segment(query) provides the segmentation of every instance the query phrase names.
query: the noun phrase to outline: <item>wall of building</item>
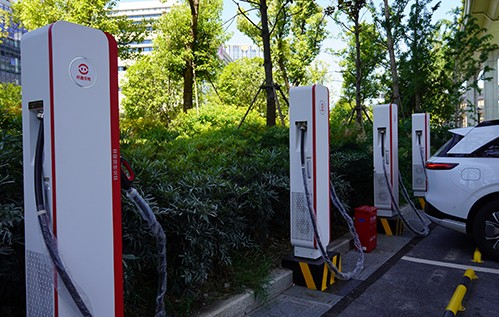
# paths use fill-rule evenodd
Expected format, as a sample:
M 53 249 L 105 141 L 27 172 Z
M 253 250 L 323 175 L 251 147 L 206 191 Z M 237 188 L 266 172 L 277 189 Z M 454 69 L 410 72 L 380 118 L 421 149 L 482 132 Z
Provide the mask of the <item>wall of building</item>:
M 20 39 L 22 35 L 27 32 L 26 30 L 10 20 L 6 23 L 0 23 L 1 32 L 2 32 L 0 47 L 0 82 L 7 83 L 14 83 L 20 85 L 21 83 L 21 71 L 20 48 Z M 0 9 L 11 13 L 11 1 L 3 0 L 0 3 Z

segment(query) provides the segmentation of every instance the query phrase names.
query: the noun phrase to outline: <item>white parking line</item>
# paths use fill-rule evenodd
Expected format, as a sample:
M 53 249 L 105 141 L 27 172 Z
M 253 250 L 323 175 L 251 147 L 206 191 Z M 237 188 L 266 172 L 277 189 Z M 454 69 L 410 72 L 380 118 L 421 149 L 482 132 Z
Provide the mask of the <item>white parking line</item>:
M 412 262 L 432 265 L 444 267 L 455 268 L 465 270 L 469 268 L 473 269 L 475 272 L 479 272 L 490 273 L 499 275 L 499 269 L 488 268 L 484 267 L 470 266 L 445 262 L 429 260 L 425 259 L 416 258 L 407 256 L 404 256 L 400 259 Z

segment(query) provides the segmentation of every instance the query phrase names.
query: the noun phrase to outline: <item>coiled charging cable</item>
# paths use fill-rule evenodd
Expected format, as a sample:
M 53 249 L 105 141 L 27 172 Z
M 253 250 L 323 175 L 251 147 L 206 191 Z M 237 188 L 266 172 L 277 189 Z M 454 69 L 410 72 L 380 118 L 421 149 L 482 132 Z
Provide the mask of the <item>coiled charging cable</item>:
M 335 206 L 340 212 L 343 217 L 346 221 L 354 240 L 354 244 L 358 254 L 358 256 L 355 268 L 350 272 L 341 272 L 332 262 L 329 258 L 324 246 L 320 238 L 316 216 L 310 196 L 310 192 L 308 186 L 306 174 L 305 159 L 305 151 L 304 147 L 307 125 L 303 123 L 297 123 L 300 131 L 300 154 L 302 177 L 309 214 L 313 229 L 315 238 L 321 254 L 321 256 L 327 265 L 330 271 L 334 273 L 337 278 L 344 280 L 349 280 L 358 275 L 363 270 L 364 260 L 364 255 L 358 234 L 356 233 L 353 220 L 348 214 L 339 199 L 336 193 L 332 182 L 330 182 L 330 198 Z
M 155 317 L 163 317 L 167 316 L 165 308 L 164 298 L 166 294 L 167 286 L 167 267 L 166 246 L 167 240 L 163 229 L 157 220 L 151 208 L 144 198 L 140 195 L 136 189 L 132 186 L 135 175 L 129 163 L 122 156 L 121 161 L 122 165 L 121 172 L 121 182 L 122 188 L 126 193 L 127 197 L 132 201 L 139 211 L 142 218 L 148 225 L 151 233 L 155 236 L 158 259 L 157 272 L 158 270 L 158 286 L 156 300 L 156 308 Z

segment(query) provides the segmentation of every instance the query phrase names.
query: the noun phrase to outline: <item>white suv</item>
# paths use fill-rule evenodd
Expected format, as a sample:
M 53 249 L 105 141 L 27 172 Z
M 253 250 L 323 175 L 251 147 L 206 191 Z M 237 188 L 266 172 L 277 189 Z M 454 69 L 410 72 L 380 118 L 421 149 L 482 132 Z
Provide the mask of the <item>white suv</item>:
M 428 182 L 428 188 L 425 198 L 426 202 L 425 211 L 433 222 L 445 227 L 465 233 L 472 234 L 480 250 L 487 256 L 499 262 L 499 120 L 484 121 L 475 127 L 461 128 L 450 130 L 453 135 L 451 139 L 438 150 L 426 163 L 426 171 Z

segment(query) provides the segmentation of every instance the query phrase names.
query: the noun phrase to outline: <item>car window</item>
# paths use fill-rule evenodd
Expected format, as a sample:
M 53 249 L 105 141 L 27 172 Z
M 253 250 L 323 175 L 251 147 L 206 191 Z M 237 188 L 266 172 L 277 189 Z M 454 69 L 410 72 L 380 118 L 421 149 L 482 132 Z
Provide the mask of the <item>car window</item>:
M 453 134 L 452 138 L 443 145 L 435 154 L 435 156 L 440 157 L 444 157 L 448 156 L 447 153 L 447 152 L 455 146 L 463 137 L 462 135 L 454 134 Z
M 475 154 L 476 157 L 499 157 L 499 138 L 489 142 L 489 143 L 476 151 Z

